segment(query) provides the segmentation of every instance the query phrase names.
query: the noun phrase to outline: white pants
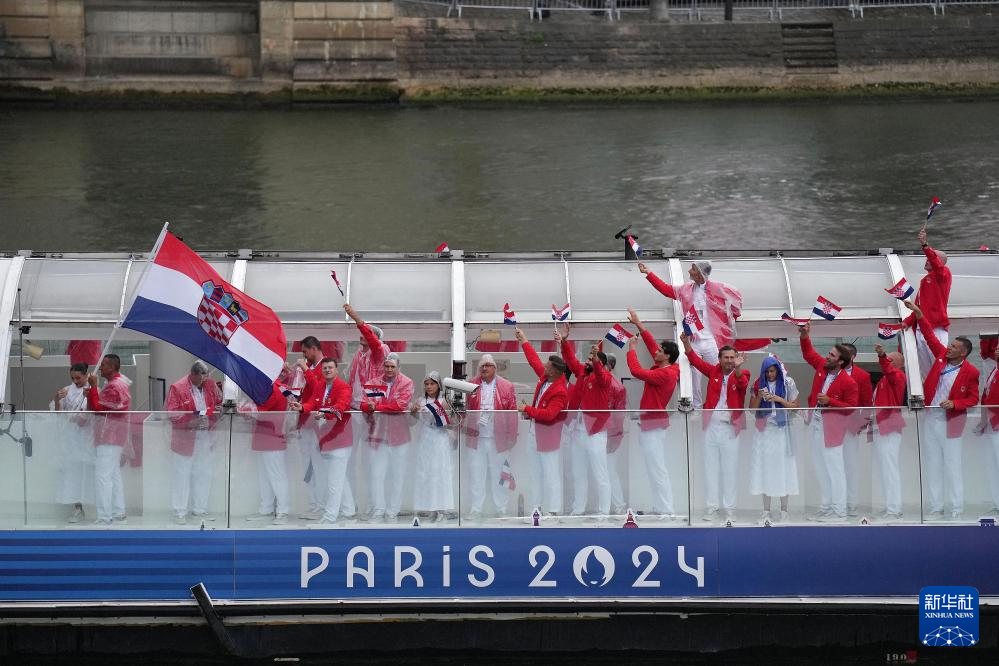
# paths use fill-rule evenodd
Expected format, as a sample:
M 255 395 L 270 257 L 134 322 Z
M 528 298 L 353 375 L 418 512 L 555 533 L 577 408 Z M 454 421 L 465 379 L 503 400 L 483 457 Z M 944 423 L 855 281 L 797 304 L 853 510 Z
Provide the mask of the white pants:
M 706 335 L 691 342 L 692 349 L 706 362 L 713 365 L 718 363 L 718 347 L 716 341 L 712 335 Z M 704 385 L 706 377 L 693 367 L 691 367 L 692 375 L 692 399 L 694 409 L 701 409 L 703 405 Z
M 988 471 L 993 507 L 999 507 L 999 432 L 994 431 L 987 425 L 984 435 L 986 443 L 986 455 L 988 462 Z
M 171 505 L 175 516 L 182 517 L 187 516 L 189 506 L 194 514 L 207 514 L 213 474 L 213 434 L 209 431 L 198 431 L 195 435 L 196 439 L 192 456 L 185 456 L 171 451 L 173 474 L 171 485 Z
M 614 451 L 607 454 L 607 459 L 608 475 L 611 488 L 611 506 L 612 510 L 627 508 L 618 468 L 619 461 L 623 458 L 622 453 L 622 448 L 620 447 Z
M 367 447 L 369 478 L 369 490 L 372 518 L 386 515 L 397 516 L 401 508 L 405 482 L 406 462 L 410 447 L 409 442 L 396 446 L 390 446 L 383 442 L 376 448 Z M 386 478 L 390 486 L 386 500 Z
M 289 489 L 285 449 L 276 451 L 256 451 L 260 499 L 259 514 L 288 514 L 290 510 Z
M 673 496 L 669 474 L 666 464 L 666 454 L 667 432 L 665 428 L 639 432 L 639 443 L 643 451 L 645 463 L 649 478 L 652 501 L 651 512 L 661 514 L 675 514 Z
M 610 511 L 611 489 L 607 465 L 607 434 L 605 430 L 589 436 L 584 425 L 580 424 L 577 428 L 576 437 L 572 447 L 573 493 L 572 514 L 581 514 L 585 512 L 588 495 L 588 470 L 592 471 L 597 491 L 597 501 L 596 514 L 601 515 L 608 515 Z
M 929 348 L 922 333 L 921 329 L 917 326 L 915 332 L 918 359 L 921 377 L 924 381 L 935 360 L 933 353 Z M 949 332 L 942 328 L 934 328 L 933 331 L 940 344 L 946 347 L 949 342 Z
M 346 515 L 354 513 L 354 504 L 352 494 L 347 479 L 347 470 L 352 451 L 351 446 L 332 450 L 321 454 L 325 461 L 324 467 L 326 472 L 326 501 L 323 519 L 335 523 L 343 505 Z
M 301 477 L 306 485 L 307 495 L 310 512 L 314 512 L 322 508 L 325 502 L 325 462 L 319 451 L 318 436 L 316 432 L 307 426 L 297 431 L 297 435 L 288 439 L 297 439 L 300 453 Z
M 923 422 L 926 432 L 921 439 L 924 446 L 922 459 L 930 512 L 942 512 L 944 508 L 944 476 L 946 476 L 949 493 L 948 497 L 953 512 L 959 513 L 963 512 L 963 500 L 962 437 L 948 438 L 945 409 L 927 409 Z
M 96 498 L 97 520 L 110 522 L 114 517 L 124 517 L 126 512 L 120 463 L 123 447 L 114 445 L 103 444 L 96 446 Z
M 563 491 L 561 461 L 561 454 L 559 449 L 546 452 L 537 451 L 536 439 L 531 439 L 528 449 L 529 453 L 528 460 L 530 483 L 527 489 L 528 501 L 528 511 L 532 512 L 537 508 L 547 512 L 562 513 Z
M 843 450 L 843 446 L 825 447 L 825 437 L 821 421 L 812 420 L 811 428 L 812 458 L 813 466 L 819 486 L 820 494 L 820 511 L 830 511 L 838 516 L 843 517 L 847 516 L 847 500 L 846 479 Z
M 466 448 L 470 474 L 470 512 L 483 513 L 487 488 L 498 515 L 506 515 L 510 494 L 508 486 L 500 483 L 504 462 L 507 458 L 507 454 L 498 452 L 494 437 L 478 437 L 476 449 Z M 549 509 L 545 506 L 545 510 L 558 511 L 561 509 Z M 559 508 L 562 500 L 559 499 Z
M 890 514 L 901 514 L 902 509 L 901 500 L 901 484 L 899 466 L 899 455 L 901 440 L 901 433 L 893 433 L 882 435 L 875 432 L 874 449 L 877 457 L 885 503 L 886 512 Z
M 844 436 L 843 449 L 844 467 L 847 490 L 847 508 L 857 507 L 860 499 L 860 462 L 859 435 L 847 431 Z
M 705 500 L 708 511 L 717 510 L 719 506 L 719 481 L 721 489 L 721 505 L 727 513 L 735 510 L 737 491 L 737 477 L 739 450 L 739 442 L 734 426 L 728 422 L 712 420 L 705 433 L 704 460 L 705 482 Z
M 63 441 L 60 450 L 60 474 L 56 501 L 61 504 L 84 504 L 93 501 L 95 473 L 94 462 L 95 454 L 91 429 L 79 427 L 73 424 L 66 424 L 62 432 Z

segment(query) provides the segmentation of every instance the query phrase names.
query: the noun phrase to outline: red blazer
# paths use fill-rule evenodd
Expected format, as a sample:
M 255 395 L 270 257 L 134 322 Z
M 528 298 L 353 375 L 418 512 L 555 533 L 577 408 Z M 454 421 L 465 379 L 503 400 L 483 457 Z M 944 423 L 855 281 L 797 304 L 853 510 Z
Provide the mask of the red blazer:
M 386 443 L 390 446 L 398 446 L 410 442 L 409 419 L 401 415 L 406 413 L 413 398 L 414 386 L 413 380 L 399 372 L 396 377 L 387 395 L 377 400 L 372 411 L 365 400 L 362 404 L 362 411 L 368 412 L 369 424 L 371 428 L 371 434 L 369 438 L 369 445 L 376 449 L 381 443 Z
M 518 418 L 515 386 L 510 381 L 497 375 L 495 380 L 496 386 L 493 397 L 493 410 L 506 410 L 497 412 L 493 415 L 493 429 L 497 451 L 502 452 L 512 449 L 516 443 L 518 434 Z M 478 427 L 478 414 L 474 413 L 481 409 L 481 390 L 472 394 L 468 399 L 467 410 L 472 413 L 464 418 L 465 441 L 467 448 L 477 449 Z M 481 386 L 482 381 L 481 377 L 477 377 L 471 382 Z
M 323 414 L 323 418 L 316 427 L 319 438 L 319 445 L 320 451 L 327 451 L 335 449 L 351 447 L 353 443 L 350 408 L 352 393 L 351 386 L 337 375 L 328 394 L 326 392 L 326 383 L 314 391 L 311 401 L 302 403 L 302 416 L 309 419 L 311 413 L 324 409 L 338 411 L 342 415 L 338 418 L 335 414 L 329 413 Z
M 669 427 L 669 418 L 666 410 L 679 379 L 679 365 L 675 363 L 664 367 L 654 367 L 645 370 L 640 365 L 636 351 L 628 351 L 627 361 L 631 375 L 645 384 L 639 406 L 641 410 L 657 410 L 652 412 L 642 412 L 639 417 L 641 430 L 645 431 Z M 642 339 L 650 353 L 654 355 L 658 346 L 652 334 L 646 330 L 641 333 Z
M 129 443 L 129 416 L 119 412 L 129 412 L 131 408 L 131 398 L 129 384 L 122 374 L 118 373 L 99 390 L 95 387 L 89 388 L 87 395 L 89 411 L 104 412 L 103 418 L 98 418 L 95 423 L 94 440 L 94 445 L 107 445 L 124 446 Z
M 968 409 L 978 404 L 979 371 L 966 359 L 957 372 L 957 376 L 948 395 L 948 399 L 954 401 L 954 408 L 947 411 L 947 438 L 960 437 L 965 426 Z M 946 348 L 936 337 L 930 324 L 925 317 L 918 320 L 919 325 L 928 346 L 936 359 L 924 381 L 924 398 L 928 404 L 933 400 L 942 372 L 947 364 L 945 356 Z
M 610 375 L 611 384 L 610 389 L 610 409 L 618 411 L 611 412 L 608 424 L 608 439 L 607 452 L 612 453 L 618 449 L 623 442 L 625 410 L 627 409 L 627 395 L 626 390 L 622 383 L 617 377 Z
M 884 435 L 901 432 L 904 428 L 905 423 L 900 409 L 894 409 L 903 405 L 906 387 L 906 376 L 904 372 L 895 367 L 886 356 L 879 358 L 879 363 L 883 374 L 874 393 L 874 406 L 880 408 L 876 412 L 875 418 L 879 434 Z
M 986 413 L 993 431 L 999 431 L 999 408 L 991 406 L 999 406 L 999 372 L 994 370 L 989 378 L 990 379 L 984 389 L 982 395 L 981 404 L 986 407 Z
M 262 404 L 257 407 L 257 413 L 253 414 L 254 419 L 251 449 L 255 451 L 281 451 L 286 449 L 286 442 L 283 432 L 287 406 L 287 399 L 283 394 L 277 382 L 274 383 L 270 397 Z
M 192 387 L 189 376 L 186 376 L 169 387 L 164 410 L 170 412 L 186 412 L 182 414 L 174 414 L 169 417 L 172 425 L 171 450 L 181 455 L 189 457 L 193 455 L 196 435 L 196 419 L 200 418 L 194 415 L 195 405 L 191 391 Z M 216 413 L 222 400 L 221 392 L 215 382 L 206 378 L 202 386 L 207 412 L 209 428 L 213 428 L 218 418 Z
M 829 407 L 840 408 L 857 407 L 859 402 L 859 393 L 856 382 L 848 373 L 840 371 L 832 382 L 826 395 L 830 398 Z M 804 360 L 815 369 L 812 387 L 807 403 L 810 408 L 817 408 L 817 397 L 821 392 L 827 376 L 824 359 L 815 350 L 809 338 L 800 339 L 800 346 Z M 841 446 L 853 412 L 824 410 L 822 418 L 825 448 Z
M 592 435 L 606 430 L 610 416 L 607 411 L 610 407 L 611 375 L 599 360 L 595 360 L 591 365 L 592 371 L 586 375 L 586 366 L 576 358 L 573 342 L 564 339 L 561 346 L 563 358 L 576 378 L 574 391 L 578 400 L 578 408 L 583 410 L 583 421 L 588 434 Z M 585 411 L 587 410 L 605 410 L 603 411 Z M 570 405 L 574 402 L 570 398 Z
M 724 377 L 720 364 L 712 365 L 705 361 L 694 351 L 690 350 L 687 354 L 689 360 L 694 367 L 708 378 L 707 395 L 704 402 L 703 427 L 706 429 L 710 421 L 711 415 L 709 410 L 715 409 L 719 405 L 721 396 L 721 388 Z M 747 370 L 735 369 L 727 384 L 726 408 L 741 410 L 745 408 L 746 395 L 750 379 L 750 374 Z M 733 412 L 732 420 L 736 433 L 740 433 L 745 427 L 745 412 Z
M 304 372 L 305 383 L 301 390 L 299 401 L 303 406 L 314 401 L 317 394 L 321 397 L 325 389 L 325 378 L 322 376 L 321 362 L 314 367 L 309 369 Z M 307 416 L 304 410 L 300 413 L 297 427 L 301 428 L 308 425 Z
M 525 414 L 536 422 L 535 426 L 537 450 L 541 452 L 557 451 L 560 446 L 561 436 L 566 416 L 563 411 L 568 403 L 568 390 L 564 376 L 552 383 L 539 399 L 538 395 L 546 380 L 544 374 L 544 366 L 537 354 L 529 343 L 523 343 L 523 350 L 529 364 L 540 379 L 535 389 L 532 404 L 525 408 Z
M 931 268 L 921 280 L 915 302 L 923 311 L 923 319 L 928 321 L 931 329 L 939 327 L 949 330 L 949 321 L 947 309 L 952 282 L 952 275 L 950 270 L 941 262 L 932 248 L 928 246 L 922 249 L 929 260 Z M 904 321 L 907 327 L 915 326 L 915 314 L 911 313 Z
M 858 392 L 858 407 L 869 407 L 873 406 L 873 387 L 870 375 L 867 371 L 853 363 L 850 374 L 857 386 Z M 850 423 L 850 432 L 859 433 L 867 424 L 872 415 L 870 410 L 865 411 L 859 410 L 851 414 Z

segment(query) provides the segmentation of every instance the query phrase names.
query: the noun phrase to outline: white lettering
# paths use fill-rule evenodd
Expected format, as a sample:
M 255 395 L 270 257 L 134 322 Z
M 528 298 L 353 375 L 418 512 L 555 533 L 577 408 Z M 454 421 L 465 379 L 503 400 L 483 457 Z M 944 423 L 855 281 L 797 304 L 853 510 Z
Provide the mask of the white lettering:
M 637 568 L 641 566 L 641 556 L 646 553 L 650 556 L 649 561 L 645 568 L 633 584 L 633 587 L 652 588 L 660 588 L 660 581 L 656 580 L 648 580 L 648 577 L 658 563 L 659 559 L 657 551 L 649 545 L 643 545 L 634 549 L 632 556 L 633 565 Z
M 394 585 L 397 589 L 402 586 L 402 582 L 407 578 L 412 578 L 416 583 L 416 587 L 421 588 L 425 585 L 422 575 L 418 572 L 422 562 L 422 554 L 417 548 L 410 546 L 396 546 L 394 550 L 394 568 L 395 574 Z M 412 555 L 414 559 L 412 564 L 403 569 L 402 566 L 402 557 L 403 553 Z
M 442 587 L 449 588 L 451 583 L 450 558 L 450 545 L 443 545 L 442 568 Z
M 493 558 L 495 553 L 487 546 L 479 545 L 474 547 L 469 551 L 468 558 L 469 564 L 485 573 L 485 580 L 480 580 L 472 574 L 467 575 L 468 582 L 476 587 L 481 588 L 490 586 L 495 581 L 495 573 L 492 567 L 488 564 L 477 559 L 478 554 L 482 554 L 489 558 Z
M 329 555 L 325 549 L 318 547 L 301 547 L 300 554 L 300 589 L 307 589 L 310 579 L 326 570 L 329 565 L 330 561 Z M 319 555 L 320 559 L 319 565 L 311 569 L 309 567 L 309 555 Z
M 704 588 L 704 558 L 699 556 L 697 559 L 697 564 L 696 568 L 692 568 L 686 564 L 685 557 L 685 546 L 677 546 L 677 558 L 678 564 L 681 570 L 695 578 L 698 588 Z
M 529 585 L 529 587 L 556 587 L 558 583 L 554 580 L 545 580 L 544 577 L 553 566 L 555 562 L 555 553 L 553 549 L 545 544 L 533 547 L 529 553 L 529 561 L 532 567 L 537 568 L 538 564 L 538 554 L 543 552 L 546 556 L 546 561 L 544 565 Z
M 363 546 L 356 546 L 349 551 L 347 556 L 346 571 L 346 576 L 347 588 L 353 588 L 355 576 L 360 575 L 367 584 L 368 589 L 375 587 L 374 568 L 374 556 L 373 552 L 370 548 Z M 365 555 L 365 567 L 360 567 L 356 566 L 355 559 L 357 555 Z

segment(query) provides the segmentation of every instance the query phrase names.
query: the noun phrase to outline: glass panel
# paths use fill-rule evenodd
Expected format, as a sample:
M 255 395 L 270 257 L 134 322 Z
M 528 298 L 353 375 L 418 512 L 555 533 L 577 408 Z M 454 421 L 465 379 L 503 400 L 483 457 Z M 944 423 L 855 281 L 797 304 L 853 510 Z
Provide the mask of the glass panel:
M 386 263 L 355 263 L 351 278 L 350 297 L 351 303 L 363 317 L 376 321 L 448 322 L 451 318 L 451 267 L 449 263 L 430 263 L 412 264 Z
M 25 320 L 35 321 L 52 320 L 118 320 L 125 274 L 128 264 L 126 260 L 26 259 L 20 282 L 22 290 L 22 315 Z
M 569 267 L 572 321 L 616 322 L 626 320 L 626 307 L 633 307 L 642 319 L 648 322 L 665 321 L 675 321 L 671 302 L 650 286 L 638 270 L 635 262 L 570 262 Z M 668 265 L 664 262 L 648 262 L 649 269 L 668 280 Z M 564 299 L 554 304 L 560 308 L 564 303 Z
M 886 259 L 882 257 L 852 257 L 848 258 L 798 259 L 786 259 L 795 308 L 794 316 L 809 317 L 818 296 L 823 296 L 842 308 L 839 319 L 883 318 L 887 321 L 899 318 L 895 300 L 882 291 L 893 285 Z
M 347 287 L 348 263 L 263 262 L 249 261 L 247 266 L 243 292 L 274 309 L 283 322 L 303 321 L 328 322 L 345 322 L 345 315 L 342 309 L 344 300 L 332 281 L 330 273 L 334 269 L 345 291 Z
M 466 300 L 466 321 L 474 323 L 494 323 L 501 326 L 503 319 L 503 304 L 509 302 L 520 322 L 551 322 L 551 306 L 554 302 L 559 308 L 566 303 L 565 269 L 561 262 L 549 262 L 505 264 L 475 262 L 465 264 Z
M 996 307 L 999 303 L 999 256 L 989 254 L 985 255 L 954 255 L 949 257 L 947 266 L 951 269 L 953 279 L 948 308 L 949 314 L 954 317 L 969 316 L 995 316 Z M 918 288 L 920 281 L 926 273 L 924 269 L 925 255 L 901 256 L 902 265 L 908 280 L 912 286 Z
M 0 414 L 0 529 L 11 529 L 22 528 L 25 524 L 25 477 L 26 463 L 29 459 L 24 454 L 33 455 L 35 446 L 33 442 L 29 447 L 25 447 L 25 437 L 30 432 L 25 421 L 25 413 L 21 412 L 15 415 L 7 414 Z
M 106 414 L 59 412 L 29 412 L 28 427 L 34 446 L 27 467 L 28 489 L 28 526 L 34 529 L 89 528 L 105 526 L 111 528 L 173 529 L 227 526 L 229 416 L 201 418 L 192 414 L 141 412 Z
M 785 275 L 779 259 L 767 259 L 751 260 L 712 260 L 711 279 L 730 284 L 739 290 L 743 298 L 742 321 L 765 321 L 779 318 L 789 308 Z M 683 260 L 682 264 L 685 281 L 689 279 L 688 273 L 693 262 Z

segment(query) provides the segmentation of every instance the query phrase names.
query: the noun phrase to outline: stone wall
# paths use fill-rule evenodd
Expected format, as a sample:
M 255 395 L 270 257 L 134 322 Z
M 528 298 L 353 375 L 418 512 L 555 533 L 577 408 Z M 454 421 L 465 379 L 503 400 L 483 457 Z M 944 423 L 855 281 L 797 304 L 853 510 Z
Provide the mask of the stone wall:
M 294 60 L 293 79 L 296 83 L 311 83 L 394 81 L 396 77 L 396 50 L 394 40 L 394 3 L 390 0 L 376 0 L 364 2 L 335 1 L 331 2 L 294 2 L 293 51 Z
M 49 0 L 0 0 L 0 79 L 19 81 L 46 80 L 52 78 L 52 58 L 50 13 Z

